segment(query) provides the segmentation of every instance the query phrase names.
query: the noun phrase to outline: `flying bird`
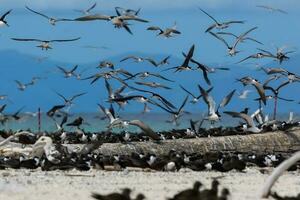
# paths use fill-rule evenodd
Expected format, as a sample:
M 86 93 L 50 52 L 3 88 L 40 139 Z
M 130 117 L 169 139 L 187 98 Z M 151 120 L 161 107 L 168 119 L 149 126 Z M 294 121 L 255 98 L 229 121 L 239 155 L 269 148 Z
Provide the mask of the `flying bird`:
M 18 41 L 29 42 L 27 41 L 32 42 L 32 41 L 35 42 L 40 42 L 41 44 L 36 47 L 38 47 L 42 49 L 43 50 L 53 49 L 52 48 L 50 45 L 50 43 L 57 42 L 67 42 L 76 41 L 80 39 L 80 37 L 77 38 L 71 39 L 54 40 L 45 40 L 35 39 L 31 39 L 15 38 L 10 38 L 13 40 Z
M 240 118 L 244 120 L 247 124 L 247 128 L 245 130 L 249 132 L 256 133 L 258 133 L 262 131 L 261 129 L 256 126 L 253 120 L 253 118 L 252 118 L 246 114 L 244 113 L 235 112 L 229 111 L 225 111 L 224 113 L 231 116 L 231 117 L 236 118 Z
M 55 26 L 57 22 L 64 21 L 74 21 L 73 19 L 57 18 L 51 17 L 39 12 L 35 11 L 27 6 L 24 7 L 31 12 L 32 12 L 43 17 L 47 19 L 50 24 L 54 26 L 54 24 Z
M 279 12 L 283 14 L 287 14 L 289 13 L 281 9 L 272 7 L 271 6 L 263 5 L 257 5 L 256 7 L 262 8 L 268 10 L 272 12 Z
M 173 27 L 168 28 L 164 29 L 161 28 L 157 26 L 151 26 L 147 28 L 147 30 L 154 31 L 158 31 L 160 32 L 156 35 L 158 36 L 162 36 L 166 38 L 168 38 L 172 37 L 176 34 L 177 35 L 182 33 L 176 29 L 177 25 L 176 26 L 176 21 L 173 26 Z
M 74 9 L 75 12 L 79 12 L 85 15 L 89 15 L 91 11 L 92 10 L 96 7 L 97 3 L 95 2 L 94 4 L 87 9 L 83 10 Z
M 205 11 L 203 9 L 199 8 L 198 9 L 200 10 L 215 22 L 215 23 L 208 27 L 205 32 L 209 32 L 213 29 L 215 28 L 220 30 L 228 28 L 231 24 L 242 24 L 245 22 L 243 21 L 238 21 L 236 20 L 224 22 L 219 22 L 213 17 Z
M 6 20 L 5 19 L 8 14 L 11 14 L 9 13 L 13 10 L 10 10 L 8 11 L 1 16 L 0 19 L 0 26 L 5 26 L 3 25 L 9 26 Z
M 226 45 L 228 53 L 231 56 L 233 56 L 240 52 L 241 51 L 236 50 L 237 45 L 242 41 L 245 36 L 254 30 L 258 28 L 257 27 L 253 27 L 255 28 L 252 28 L 247 31 L 239 36 L 235 41 L 231 47 L 228 43 L 227 43 L 225 39 L 216 34 L 217 33 L 209 32 L 209 33 L 216 38 L 221 41 Z

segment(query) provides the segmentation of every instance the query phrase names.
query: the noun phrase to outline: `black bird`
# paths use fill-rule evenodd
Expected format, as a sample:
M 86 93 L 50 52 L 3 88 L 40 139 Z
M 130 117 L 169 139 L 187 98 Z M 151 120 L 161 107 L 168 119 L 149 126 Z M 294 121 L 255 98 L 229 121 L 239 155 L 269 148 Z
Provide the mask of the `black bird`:
M 101 200 L 131 200 L 130 196 L 131 190 L 132 189 L 126 188 L 122 190 L 122 193 L 112 193 L 107 195 L 103 195 L 96 193 L 92 193 L 92 195 L 91 195 L 94 199 Z
M 46 113 L 48 115 L 46 116 L 53 117 L 54 116 L 56 112 L 61 111 L 59 110 L 65 107 L 65 105 L 56 105 L 54 106 Z
M 199 199 L 200 193 L 200 191 L 199 190 L 202 185 L 202 183 L 198 181 L 197 180 L 194 184 L 192 189 L 187 189 L 182 191 L 177 194 L 172 198 L 169 198 L 169 200 L 195 200 Z
M 180 66 L 168 68 L 168 69 L 162 71 L 172 70 L 170 69 L 176 69 L 175 72 L 179 72 L 183 71 L 192 70 L 192 67 L 189 66 L 189 63 L 193 56 L 194 51 L 195 47 L 195 45 L 193 44 L 188 53 L 186 57 L 185 55 L 185 59 L 184 61 Z
M 3 25 L 9 26 L 6 20 L 5 21 L 5 17 L 13 10 L 10 10 L 8 11 L 4 14 L 1 16 L 0 21 L 0 26 L 5 26 Z
M 73 122 L 66 124 L 66 126 L 73 126 L 78 128 L 79 130 L 79 127 L 83 124 L 84 120 L 82 117 L 80 117 L 76 118 Z

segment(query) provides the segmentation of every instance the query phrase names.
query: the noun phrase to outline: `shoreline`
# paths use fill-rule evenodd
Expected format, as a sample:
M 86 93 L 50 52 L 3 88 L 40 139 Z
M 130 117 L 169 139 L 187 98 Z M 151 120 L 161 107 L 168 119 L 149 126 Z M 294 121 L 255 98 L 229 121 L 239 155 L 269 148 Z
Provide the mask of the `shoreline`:
M 11 169 L 5 170 L 0 170 L 0 199 L 15 200 L 27 199 L 34 200 L 39 200 L 43 199 L 52 200 L 63 199 L 67 200 L 76 199 L 84 200 L 92 199 L 90 195 L 94 192 L 105 194 L 112 192 L 119 192 L 122 188 L 129 187 L 133 190 L 132 198 L 142 191 L 148 199 L 162 200 L 171 197 L 178 192 L 184 189 L 191 188 L 195 181 L 201 181 L 205 186 L 205 188 L 210 188 L 211 179 L 217 177 L 221 184 L 220 188 L 226 187 L 231 191 L 231 200 L 248 200 L 259 199 L 258 196 L 266 179 L 272 171 L 272 168 L 263 168 L 265 173 L 261 173 L 259 168 L 251 167 L 246 169 L 244 173 L 233 171 L 225 173 L 208 171 L 196 172 L 187 169 L 183 169 L 178 172 L 154 172 L 132 171 L 126 170 L 118 172 L 92 170 L 84 172 L 75 170 L 67 171 L 51 171 L 44 172 L 39 169 L 35 170 L 15 170 Z M 271 190 L 283 195 L 295 196 L 300 189 L 300 183 L 298 178 L 300 174 L 299 170 L 292 172 L 285 172 Z

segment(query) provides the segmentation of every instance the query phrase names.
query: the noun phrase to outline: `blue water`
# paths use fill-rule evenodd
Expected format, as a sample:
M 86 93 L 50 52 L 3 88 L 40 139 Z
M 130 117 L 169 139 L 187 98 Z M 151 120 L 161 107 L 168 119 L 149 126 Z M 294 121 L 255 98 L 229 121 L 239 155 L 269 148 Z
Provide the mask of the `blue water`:
M 144 114 L 137 113 L 135 114 L 127 114 L 129 113 L 120 115 L 122 119 L 130 120 L 133 119 L 138 119 L 149 125 L 153 130 L 158 131 L 163 131 L 175 129 L 184 129 L 189 127 L 189 119 L 197 120 L 201 121 L 204 116 L 201 114 L 188 114 L 183 116 L 180 121 L 180 125 L 178 126 L 165 122 L 171 119 L 171 116 L 167 114 L 150 113 Z M 96 113 L 82 113 L 80 114 L 75 114 L 68 118 L 68 122 L 72 122 L 76 118 L 79 116 L 83 117 L 85 122 L 89 124 L 83 124 L 82 128 L 86 131 L 91 132 L 98 132 L 106 130 L 106 127 L 109 123 L 107 119 L 103 120 L 100 120 L 99 117 L 103 117 L 103 115 Z M 11 129 L 16 131 L 21 129 L 25 130 L 29 129 L 33 131 L 38 131 L 38 118 L 24 115 L 19 121 L 8 121 L 4 126 L 0 125 L 0 129 L 8 130 Z M 41 131 L 56 131 L 56 126 L 53 120 L 43 114 L 41 118 Z M 241 120 L 232 118 L 223 114 L 221 121 L 214 124 L 215 127 L 222 126 L 234 126 L 238 124 Z M 136 126 L 131 126 L 125 129 L 114 129 L 114 132 L 119 132 L 125 130 L 135 132 L 141 132 Z M 281 120 L 288 120 L 288 114 L 281 114 L 277 117 Z M 203 124 L 203 127 L 208 128 L 212 126 L 207 122 Z M 65 126 L 65 130 L 71 131 L 76 129 Z M 295 115 L 295 120 L 299 119 L 299 115 Z M 58 123 L 60 123 L 61 119 L 58 119 Z

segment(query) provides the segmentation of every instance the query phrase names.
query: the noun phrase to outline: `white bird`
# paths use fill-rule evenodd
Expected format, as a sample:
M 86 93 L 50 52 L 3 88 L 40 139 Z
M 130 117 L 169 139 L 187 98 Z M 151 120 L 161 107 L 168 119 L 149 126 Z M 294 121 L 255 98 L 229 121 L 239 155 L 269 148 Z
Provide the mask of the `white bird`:
M 243 90 L 243 91 L 239 93 L 238 98 L 243 99 L 244 99 L 248 98 L 249 93 L 253 91 L 249 90 Z
M 233 112 L 229 111 L 225 111 L 224 113 L 229 115 L 234 118 L 240 118 L 244 120 L 247 124 L 247 128 L 245 130 L 249 132 L 256 133 L 258 133 L 262 131 L 261 129 L 256 126 L 253 120 L 253 118 L 252 118 L 246 114 L 245 113 Z

